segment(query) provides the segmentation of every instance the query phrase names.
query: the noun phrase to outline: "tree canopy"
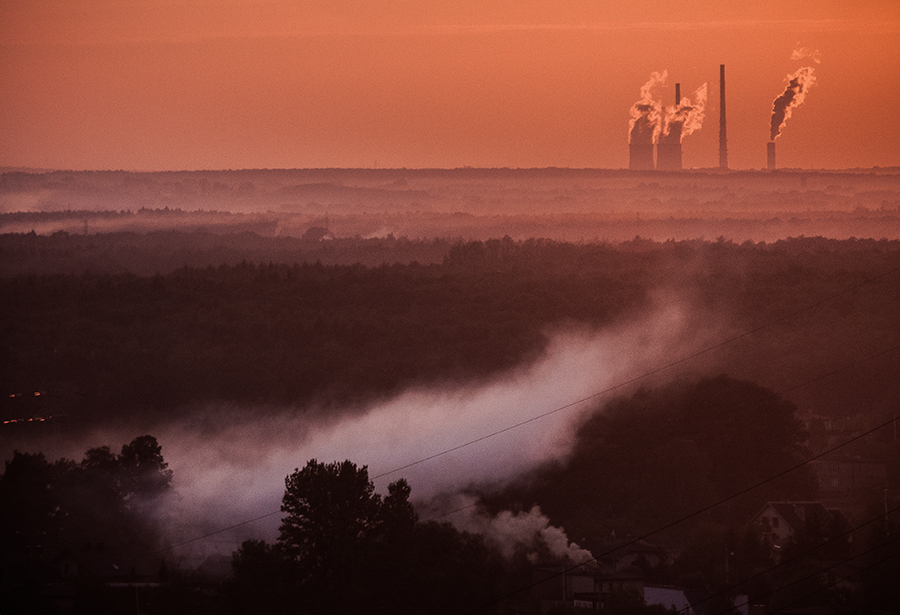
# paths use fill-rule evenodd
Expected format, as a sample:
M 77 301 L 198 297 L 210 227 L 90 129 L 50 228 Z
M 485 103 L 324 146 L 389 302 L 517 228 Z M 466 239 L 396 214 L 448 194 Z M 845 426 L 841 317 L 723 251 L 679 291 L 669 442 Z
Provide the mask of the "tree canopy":
M 34 544 L 37 536 L 42 548 L 54 549 L 96 541 L 117 543 L 129 550 L 145 548 L 153 544 L 155 531 L 153 517 L 142 514 L 160 505 L 162 496 L 172 491 L 172 473 L 162 456 L 161 447 L 154 436 L 143 435 L 122 446 L 121 453 L 116 456 L 107 445 L 89 449 L 79 463 L 63 458 L 51 463 L 41 452 L 35 454 L 16 452 L 6 463 L 5 471 L 0 480 L 0 531 L 5 545 Z
M 262 600 L 269 612 L 352 613 L 452 613 L 495 601 L 503 572 L 499 554 L 489 548 L 481 536 L 460 532 L 445 524 L 419 522 L 409 499 L 411 491 L 404 478 L 392 483 L 384 497 L 376 493 L 365 466 L 359 467 L 351 461 L 324 463 L 312 460 L 286 477 L 281 510 L 285 513 L 276 545 L 269 545 L 261 541 L 246 541 L 233 557 L 234 578 L 232 589 L 237 611 L 258 606 L 248 601 Z
M 808 468 L 802 468 L 776 481 L 767 481 L 804 460 L 807 434 L 794 405 L 762 386 L 724 376 L 693 381 L 685 381 L 654 389 L 644 388 L 628 397 L 621 397 L 598 409 L 578 430 L 572 454 L 562 463 L 552 464 L 538 471 L 529 485 L 511 489 L 500 501 L 517 500 L 525 507 L 537 502 L 555 523 L 565 526 L 576 536 L 603 536 L 612 530 L 634 532 L 654 530 L 766 481 L 752 492 L 716 508 L 715 515 L 723 522 L 744 523 L 768 500 L 813 499 L 816 485 Z

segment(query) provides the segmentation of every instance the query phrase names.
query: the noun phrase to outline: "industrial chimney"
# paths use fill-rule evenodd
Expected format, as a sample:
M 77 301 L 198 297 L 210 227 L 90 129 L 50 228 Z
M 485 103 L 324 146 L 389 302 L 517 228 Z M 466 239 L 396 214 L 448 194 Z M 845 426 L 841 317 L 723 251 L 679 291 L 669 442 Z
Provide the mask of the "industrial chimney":
M 776 170 L 776 157 L 775 142 L 771 141 L 767 143 L 767 170 Z
M 725 64 L 720 65 L 720 132 L 719 155 L 719 165 L 720 169 L 728 169 L 727 150 L 726 117 L 725 77 Z
M 671 122 L 668 127 L 669 133 L 661 135 L 657 148 L 657 169 L 668 171 L 679 171 L 683 169 L 682 149 L 681 145 L 682 129 L 683 125 L 681 121 Z M 675 84 L 675 108 L 679 108 L 681 99 L 680 92 L 680 84 Z

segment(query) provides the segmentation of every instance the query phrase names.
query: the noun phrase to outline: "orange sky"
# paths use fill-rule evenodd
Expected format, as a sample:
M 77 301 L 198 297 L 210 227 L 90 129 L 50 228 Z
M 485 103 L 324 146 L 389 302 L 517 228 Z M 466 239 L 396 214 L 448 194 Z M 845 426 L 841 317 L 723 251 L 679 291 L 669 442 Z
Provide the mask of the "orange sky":
M 718 67 L 726 64 L 730 167 L 737 169 L 763 168 L 773 100 L 784 90 L 786 75 L 805 65 L 814 65 L 818 81 L 777 140 L 780 167 L 837 168 L 900 165 L 900 3 L 896 0 L 845 1 L 761 0 L 710 2 L 695 0 L 580 0 L 559 2 L 519 0 L 2 0 L 0 10 L 0 166 L 136 170 L 314 167 L 627 167 L 629 110 L 652 71 L 668 70 L 669 79 L 658 95 L 670 104 L 678 81 L 685 96 L 707 81 L 711 91 L 704 128 L 684 140 L 684 166 L 714 167 L 718 164 Z M 821 64 L 791 60 L 791 51 L 800 46 L 821 51 Z

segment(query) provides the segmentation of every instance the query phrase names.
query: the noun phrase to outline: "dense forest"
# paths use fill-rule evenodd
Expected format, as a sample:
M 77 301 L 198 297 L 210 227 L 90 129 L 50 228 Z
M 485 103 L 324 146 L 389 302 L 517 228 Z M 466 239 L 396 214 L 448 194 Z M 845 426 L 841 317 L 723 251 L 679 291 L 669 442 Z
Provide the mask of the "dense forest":
M 776 319 L 790 318 L 718 352 L 708 367 L 779 389 L 866 358 L 867 354 L 889 349 L 898 338 L 896 269 L 900 264 L 900 241 L 794 239 L 768 244 L 717 242 L 652 242 L 638 239 L 620 244 L 570 244 L 539 240 L 517 242 L 507 239 L 449 245 L 441 263 L 329 266 L 320 263 L 250 262 L 201 268 L 183 267 L 164 275 L 78 273 L 10 276 L 0 279 L 4 301 L 2 367 L 10 394 L 32 391 L 48 392 L 40 401 L 79 424 L 107 420 L 135 411 L 167 414 L 186 404 L 202 400 L 333 406 L 390 394 L 412 384 L 484 378 L 534 357 L 544 349 L 549 328 L 575 322 L 601 328 L 646 308 L 661 292 L 693 306 L 699 329 L 721 327 L 732 333 L 751 331 Z M 889 356 L 855 374 L 853 383 L 834 382 L 821 397 L 796 397 L 808 413 L 829 414 L 869 405 L 875 412 L 897 396 L 896 359 Z M 798 310 L 871 280 L 869 284 L 807 314 L 791 315 Z M 16 418 L 18 398 L 5 398 L 4 418 Z

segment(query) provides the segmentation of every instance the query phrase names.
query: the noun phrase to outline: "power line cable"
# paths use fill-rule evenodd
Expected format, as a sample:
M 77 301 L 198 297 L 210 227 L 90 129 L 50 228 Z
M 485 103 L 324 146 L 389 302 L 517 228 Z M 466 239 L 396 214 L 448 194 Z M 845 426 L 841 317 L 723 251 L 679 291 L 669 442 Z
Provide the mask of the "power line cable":
M 852 292 L 900 270 L 900 266 L 841 291 L 770 321 L 758 327 L 751 329 L 639 375 L 628 379 L 587 396 L 474 439 L 374 476 L 373 480 L 413 467 L 521 427 L 583 403 L 597 398 L 645 379 L 681 364 L 714 351 L 739 340 L 743 339 L 793 317 L 816 308 L 828 302 Z
M 691 360 L 714 351 L 738 340 L 743 339 L 802 313 L 812 310 L 820 306 L 900 271 L 900 267 L 896 267 L 798 309 L 790 312 L 761 325 L 629 379 L 582 398 L 485 435 L 371 477 L 372 481 L 443 456 L 510 431 L 607 394 Z M 147 556 L 158 554 L 278 514 L 280 510 L 271 512 L 183 542 L 163 548 Z M 767 480 L 704 509 L 646 535 L 651 536 L 737 497 L 769 481 Z M 805 462 L 769 479 L 773 480 L 798 468 L 808 462 Z M 848 369 L 851 365 L 835 371 L 835 373 Z M 895 347 L 879 354 L 884 354 L 897 348 Z M 807 461 L 815 460 L 818 456 Z
M 737 498 L 803 467 L 812 462 L 865 437 L 893 423 L 893 418 L 834 447 L 754 484 L 716 502 L 687 515 L 679 518 L 592 558 L 571 566 L 540 581 L 528 585 L 513 591 L 487 604 L 480 605 L 465 613 L 471 613 L 487 606 L 514 596 L 555 578 L 559 577 L 614 553 L 622 549 L 670 529 L 695 517 L 710 511 L 723 504 Z
M 764 576 L 782 567 L 800 560 L 825 547 L 836 543 L 841 540 L 850 536 L 859 530 L 869 525 L 885 519 L 888 514 L 900 511 L 900 505 L 885 512 L 840 534 L 835 536 L 823 543 L 813 547 L 788 559 L 780 561 L 775 565 L 731 585 L 726 588 L 688 606 L 678 610 L 676 613 L 685 613 L 689 610 L 712 599 L 726 594 L 737 587 Z M 844 563 L 858 558 L 859 555 L 842 560 Z M 744 605 L 734 605 L 739 607 Z
M 818 570 L 811 574 L 791 582 L 782 587 L 765 594 L 760 595 L 759 598 L 764 598 L 769 597 L 785 589 L 817 577 L 823 573 L 843 565 L 848 562 L 877 551 L 896 542 L 900 541 L 900 535 L 874 547 L 873 547 L 853 557 L 834 564 L 825 568 Z M 788 604 L 783 605 L 773 612 L 776 613 L 791 607 L 807 599 L 816 594 L 836 586 L 846 580 L 880 565 L 891 559 L 900 556 L 900 552 L 896 552 L 864 568 L 833 582 L 806 595 Z M 744 606 L 749 603 L 735 606 Z
M 143 554 L 124 561 L 124 564 L 130 564 L 140 560 L 167 552 L 183 546 L 241 527 L 257 521 L 265 519 L 281 512 L 280 510 L 267 513 L 254 518 L 237 523 L 225 528 L 218 529 L 207 534 L 164 547 L 155 551 Z

